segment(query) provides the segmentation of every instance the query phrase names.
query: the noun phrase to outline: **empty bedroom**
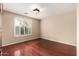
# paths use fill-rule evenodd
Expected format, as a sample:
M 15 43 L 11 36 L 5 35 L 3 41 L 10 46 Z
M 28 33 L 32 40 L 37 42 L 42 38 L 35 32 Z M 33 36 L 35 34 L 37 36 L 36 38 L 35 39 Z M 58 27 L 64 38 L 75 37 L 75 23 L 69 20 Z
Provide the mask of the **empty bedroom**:
M 1 25 L 2 28 L 1 27 L 0 29 L 2 29 L 2 54 L 4 56 L 76 56 L 76 4 L 72 3 L 3 3 L 3 12 L 2 16 Z

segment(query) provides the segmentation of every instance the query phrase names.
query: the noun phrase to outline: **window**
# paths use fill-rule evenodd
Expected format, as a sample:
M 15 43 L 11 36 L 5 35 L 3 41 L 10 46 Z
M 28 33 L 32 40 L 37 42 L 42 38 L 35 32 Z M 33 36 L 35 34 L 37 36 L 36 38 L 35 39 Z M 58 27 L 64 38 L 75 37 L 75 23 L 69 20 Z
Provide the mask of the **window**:
M 32 26 L 30 19 L 28 22 L 26 19 L 24 20 L 21 18 L 15 18 L 14 25 L 15 29 L 14 27 L 15 35 L 18 36 L 25 36 L 33 34 L 32 33 L 32 29 L 31 31 L 32 27 L 31 24 Z

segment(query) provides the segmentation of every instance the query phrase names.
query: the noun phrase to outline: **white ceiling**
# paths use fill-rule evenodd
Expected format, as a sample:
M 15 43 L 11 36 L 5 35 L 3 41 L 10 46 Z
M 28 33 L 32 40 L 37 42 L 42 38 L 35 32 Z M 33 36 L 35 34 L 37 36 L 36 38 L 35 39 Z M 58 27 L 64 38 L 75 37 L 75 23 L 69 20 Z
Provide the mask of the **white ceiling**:
M 70 3 L 5 3 L 3 9 L 9 11 L 19 14 L 27 16 L 36 18 L 41 19 L 47 17 L 47 16 L 56 15 L 63 13 L 64 13 L 75 10 L 75 6 L 77 5 Z M 36 14 L 33 13 L 33 9 L 36 8 L 38 8 L 40 11 L 40 13 Z M 28 14 L 23 14 L 26 13 Z

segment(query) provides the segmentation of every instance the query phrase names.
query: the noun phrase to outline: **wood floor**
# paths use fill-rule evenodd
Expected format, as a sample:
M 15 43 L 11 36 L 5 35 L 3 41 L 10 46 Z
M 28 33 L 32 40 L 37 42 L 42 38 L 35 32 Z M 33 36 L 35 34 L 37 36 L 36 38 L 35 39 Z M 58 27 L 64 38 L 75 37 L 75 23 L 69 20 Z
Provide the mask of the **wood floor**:
M 37 39 L 26 42 L 21 43 L 8 46 L 2 48 L 2 52 L 3 56 L 76 56 L 76 47 L 72 46 L 59 43 L 47 40 L 43 39 L 39 39 L 41 38 Z
M 0 57 L 1 55 L 1 45 L 0 47 Z

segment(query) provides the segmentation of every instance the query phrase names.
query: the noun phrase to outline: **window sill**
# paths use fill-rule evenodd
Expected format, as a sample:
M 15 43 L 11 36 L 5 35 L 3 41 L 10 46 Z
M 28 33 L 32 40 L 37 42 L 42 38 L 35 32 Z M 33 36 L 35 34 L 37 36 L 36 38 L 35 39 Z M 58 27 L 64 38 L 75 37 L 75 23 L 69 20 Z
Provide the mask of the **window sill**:
M 14 35 L 14 37 L 20 37 L 31 36 L 33 34 L 30 34 L 26 35 Z

